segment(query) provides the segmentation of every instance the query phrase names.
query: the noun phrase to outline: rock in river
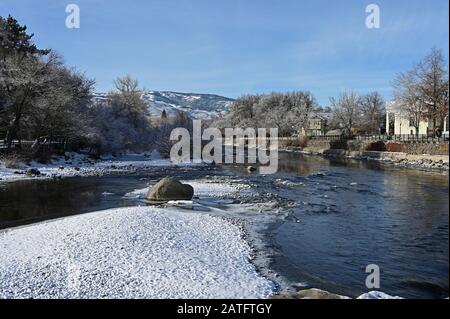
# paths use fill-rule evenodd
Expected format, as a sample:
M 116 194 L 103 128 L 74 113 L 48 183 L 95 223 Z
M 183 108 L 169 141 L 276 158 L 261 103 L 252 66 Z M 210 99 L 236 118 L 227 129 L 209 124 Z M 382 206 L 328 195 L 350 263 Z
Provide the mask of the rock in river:
M 146 198 L 151 201 L 158 201 L 181 200 L 191 200 L 194 194 L 194 190 L 192 186 L 187 184 L 183 184 L 179 181 L 173 178 L 164 178 L 161 180 L 151 188 L 149 190 Z
M 26 173 L 29 176 L 37 176 L 41 175 L 41 173 L 38 169 L 32 168 L 31 168 L 27 170 Z
M 297 292 L 291 292 L 283 293 L 278 295 L 272 296 L 272 299 L 349 299 L 348 297 L 331 293 L 323 290 L 313 288 L 311 289 L 301 290 Z

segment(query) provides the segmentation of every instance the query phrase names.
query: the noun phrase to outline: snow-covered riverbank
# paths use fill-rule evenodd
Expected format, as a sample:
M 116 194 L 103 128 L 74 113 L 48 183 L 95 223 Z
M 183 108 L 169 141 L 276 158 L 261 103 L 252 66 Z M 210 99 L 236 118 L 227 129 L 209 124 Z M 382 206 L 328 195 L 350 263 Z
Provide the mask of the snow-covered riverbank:
M 21 165 L 21 167 L 16 169 L 4 167 L 0 161 L 0 182 L 6 182 L 22 180 L 42 178 L 59 178 L 81 176 L 99 176 L 114 173 L 132 172 L 141 169 L 146 169 L 154 167 L 173 167 L 177 166 L 167 159 L 163 159 L 155 152 L 151 154 L 128 154 L 116 157 L 110 156 L 104 156 L 97 160 L 95 160 L 87 156 L 76 153 L 68 153 L 64 156 L 54 157 L 50 163 L 44 164 L 33 162 Z
M 133 207 L 92 213 L 5 231 L 0 236 L 0 297 L 5 298 L 263 298 L 272 293 L 274 286 L 270 281 L 260 276 L 250 261 L 250 249 L 238 227 L 220 218 L 189 212 L 147 207 Z

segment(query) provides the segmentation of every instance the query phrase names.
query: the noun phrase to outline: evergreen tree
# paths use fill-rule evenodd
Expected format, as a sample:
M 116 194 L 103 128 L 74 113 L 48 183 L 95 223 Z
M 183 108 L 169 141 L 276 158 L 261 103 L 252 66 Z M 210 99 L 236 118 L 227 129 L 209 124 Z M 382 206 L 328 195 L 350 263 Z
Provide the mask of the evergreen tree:
M 3 61 L 8 55 L 19 54 L 22 56 L 31 55 L 47 55 L 51 50 L 44 50 L 38 49 L 32 41 L 34 34 L 27 34 L 27 29 L 26 25 L 22 26 L 17 22 L 17 20 L 10 16 L 6 19 L 0 16 L 0 57 Z

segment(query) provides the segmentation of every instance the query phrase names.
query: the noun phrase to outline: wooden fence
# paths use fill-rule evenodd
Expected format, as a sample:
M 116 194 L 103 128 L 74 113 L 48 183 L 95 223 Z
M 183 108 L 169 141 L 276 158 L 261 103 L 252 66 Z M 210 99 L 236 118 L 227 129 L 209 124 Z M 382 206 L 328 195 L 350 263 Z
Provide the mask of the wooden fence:
M 59 136 L 50 138 L 45 136 L 39 138 L 35 140 L 14 140 L 12 141 L 10 149 L 14 150 L 17 149 L 30 149 L 34 146 L 42 148 L 48 148 L 52 147 L 56 149 L 65 150 L 71 145 L 69 139 L 65 137 L 61 137 Z M 0 152 L 6 152 L 8 149 L 8 144 L 6 140 L 2 139 L 0 142 Z

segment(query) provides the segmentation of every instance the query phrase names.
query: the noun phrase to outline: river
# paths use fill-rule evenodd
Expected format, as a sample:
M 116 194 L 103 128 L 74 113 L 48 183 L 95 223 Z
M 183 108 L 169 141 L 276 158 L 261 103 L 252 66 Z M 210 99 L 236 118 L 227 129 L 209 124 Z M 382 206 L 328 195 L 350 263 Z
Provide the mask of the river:
M 173 176 L 186 180 L 219 178 L 223 182 L 236 180 L 249 186 L 255 192 L 251 197 L 243 194 L 234 199 L 233 204 L 248 204 L 270 201 L 277 202 L 276 210 L 281 213 L 260 230 L 263 243 L 258 249 L 267 249 L 268 267 L 280 276 L 276 280 L 282 289 L 305 287 L 315 287 L 354 297 L 369 290 L 365 287 L 366 265 L 377 264 L 381 269 L 380 290 L 390 294 L 410 298 L 439 298 L 448 297 L 449 250 L 449 187 L 448 172 L 432 172 L 393 167 L 376 163 L 346 160 L 334 160 L 288 153 L 281 153 L 278 174 L 266 176 L 248 173 L 245 166 L 230 165 L 205 168 L 157 168 L 124 175 L 113 175 L 101 177 L 77 177 L 58 180 L 32 180 L 0 184 L 0 228 L 13 227 L 45 220 L 109 208 L 139 205 L 143 204 L 142 198 L 125 195 L 154 183 L 163 176 Z M 258 224 L 258 218 L 253 215 L 252 224 Z

